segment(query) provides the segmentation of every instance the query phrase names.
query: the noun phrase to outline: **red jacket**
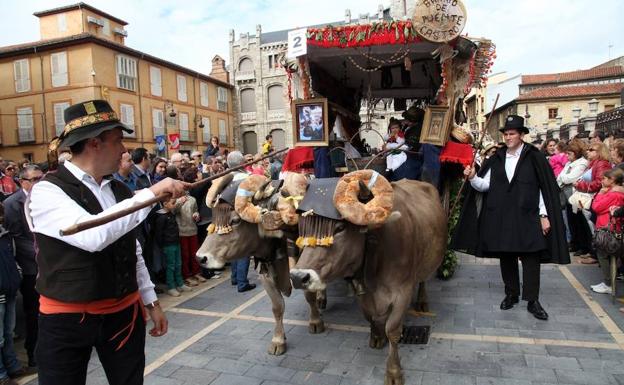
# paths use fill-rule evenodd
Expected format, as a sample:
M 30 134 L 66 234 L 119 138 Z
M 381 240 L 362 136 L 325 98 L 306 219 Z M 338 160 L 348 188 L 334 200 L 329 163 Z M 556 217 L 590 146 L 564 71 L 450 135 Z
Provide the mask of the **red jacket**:
M 592 178 L 591 182 L 586 182 L 581 180 L 576 187 L 577 190 L 582 192 L 595 193 L 599 191 L 602 187 L 602 178 L 604 173 L 612 168 L 608 160 L 597 159 L 590 162 L 587 169 L 592 169 Z
M 606 227 L 609 223 L 609 208 L 613 206 L 619 207 L 624 205 L 624 193 L 622 192 L 610 190 L 604 193 L 599 193 L 594 196 L 592 204 L 592 210 L 596 213 L 597 217 L 596 222 L 596 228 L 601 228 Z

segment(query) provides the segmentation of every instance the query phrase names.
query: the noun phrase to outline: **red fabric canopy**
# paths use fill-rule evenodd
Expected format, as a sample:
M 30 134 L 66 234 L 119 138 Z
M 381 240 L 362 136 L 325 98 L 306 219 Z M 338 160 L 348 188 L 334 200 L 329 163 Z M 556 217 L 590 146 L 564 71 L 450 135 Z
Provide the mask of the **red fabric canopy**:
M 362 25 L 340 26 L 329 26 L 321 28 L 309 28 L 307 31 L 307 41 L 308 45 L 318 46 L 327 48 L 332 47 L 361 47 L 377 45 L 394 44 L 405 44 L 413 42 L 419 42 L 423 40 L 417 35 L 415 27 L 411 21 L 384 21 Z
M 288 151 L 285 157 L 282 169 L 282 171 L 298 171 L 302 169 L 313 168 L 314 160 L 314 156 L 313 147 L 301 147 L 296 147 Z

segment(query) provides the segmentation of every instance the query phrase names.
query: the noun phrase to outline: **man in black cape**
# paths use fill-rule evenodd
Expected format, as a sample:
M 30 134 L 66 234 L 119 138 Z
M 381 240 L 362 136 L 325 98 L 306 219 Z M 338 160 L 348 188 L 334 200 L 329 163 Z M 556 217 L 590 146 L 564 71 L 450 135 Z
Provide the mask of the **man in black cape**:
M 518 262 L 519 257 L 523 265 L 523 278 L 522 299 L 528 301 L 527 310 L 539 319 L 548 320 L 548 315 L 539 302 L 540 263 L 570 264 L 570 259 L 566 242 L 558 188 L 552 169 L 544 156 L 537 148 L 524 142 L 522 137 L 530 131 L 524 125 L 524 118 L 510 114 L 501 130 L 506 144 L 485 162 L 477 175 L 472 167 L 466 167 L 463 174 L 470 179 L 470 187 L 451 244 L 452 249 L 465 251 L 476 256 L 499 258 L 502 276 L 505 286 L 505 297 L 500 306 L 503 311 L 509 309 L 519 302 L 520 292 Z

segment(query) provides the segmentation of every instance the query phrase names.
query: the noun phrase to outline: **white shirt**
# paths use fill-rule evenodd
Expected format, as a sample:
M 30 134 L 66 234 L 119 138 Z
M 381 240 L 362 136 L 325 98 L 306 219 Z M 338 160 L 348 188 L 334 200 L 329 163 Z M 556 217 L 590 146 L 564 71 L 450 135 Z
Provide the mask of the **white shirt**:
M 65 194 L 57 185 L 46 181 L 42 181 L 34 185 L 30 195 L 29 209 L 33 227 L 32 231 L 57 239 L 89 252 L 101 251 L 146 219 L 152 207 L 147 207 L 128 215 L 103 225 L 79 232 L 73 235 L 61 236 L 59 231 L 77 223 L 102 217 L 122 210 L 152 199 L 155 195 L 148 189 L 139 190 L 132 198 L 117 203 L 110 185 L 111 179 L 103 179 L 99 185 L 92 176 L 86 173 L 69 161 L 65 161 L 64 166 L 94 194 L 103 210 L 100 214 L 92 215 Z M 154 303 L 157 297 L 142 255 L 142 250 L 137 240 L 136 245 L 137 264 L 136 269 L 136 274 L 139 291 L 144 304 Z
M 516 152 L 509 152 L 509 149 L 506 153 L 505 166 L 505 170 L 508 181 L 512 181 L 518 161 L 524 147 L 524 143 L 523 142 Z M 483 178 L 476 176 L 470 180 L 471 186 L 478 191 L 485 192 L 489 190 L 490 184 L 491 170 L 488 170 Z M 547 211 L 545 205 L 542 193 L 540 188 L 539 195 L 539 215 L 547 215 Z

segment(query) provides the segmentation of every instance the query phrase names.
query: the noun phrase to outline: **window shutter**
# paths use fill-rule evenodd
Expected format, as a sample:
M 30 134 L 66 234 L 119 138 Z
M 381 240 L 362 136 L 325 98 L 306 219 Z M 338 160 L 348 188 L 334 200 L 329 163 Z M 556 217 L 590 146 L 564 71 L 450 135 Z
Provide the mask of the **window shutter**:
M 67 63 L 67 59 L 66 52 L 59 52 L 51 55 L 52 86 L 55 87 L 64 86 L 68 84 Z
M 121 118 L 121 122 L 127 125 L 134 130 L 135 129 L 134 124 L 134 106 L 126 104 L 120 104 Z M 136 137 L 136 131 L 131 134 L 129 134 L 123 131 L 123 135 L 126 137 Z
M 187 100 L 186 87 L 186 78 L 182 75 L 177 75 L 177 81 L 178 99 L 181 101 L 186 102 Z
M 205 145 L 206 144 L 210 143 L 211 135 L 210 125 L 210 121 L 209 117 L 202 117 L 202 123 L 204 126 L 202 130 L 202 141 Z
M 54 109 L 55 129 L 56 136 L 58 136 L 63 132 L 65 124 L 64 119 L 64 110 L 69 107 L 70 104 L 67 101 L 62 103 L 56 103 L 53 105 Z
M 29 68 L 28 63 L 29 65 L 28 59 L 22 59 L 14 62 L 14 72 L 15 86 L 16 92 L 26 92 L 30 90 Z
M 204 82 L 200 82 L 200 104 L 203 106 L 207 107 L 209 106 L 208 89 L 208 84 Z
M 61 32 L 66 32 L 67 28 L 66 18 L 66 14 L 65 13 L 61 13 L 57 15 L 57 21 L 58 31 Z
M 152 118 L 153 124 L 154 136 L 164 135 L 165 133 L 164 126 L 164 122 L 163 111 L 161 110 L 155 109 L 153 110 L 152 111 Z
M 21 108 L 17 109 L 18 125 L 18 138 L 19 142 L 29 142 L 35 140 L 34 135 L 34 125 L 32 112 L 32 108 L 29 107 L 25 108 Z
M 225 120 L 221 119 L 219 119 L 219 142 L 222 143 L 227 144 L 227 129 Z
M 162 96 L 161 72 L 160 68 L 154 67 L 150 67 L 151 92 L 152 95 L 157 96 Z
M 188 114 L 184 113 L 180 113 L 179 119 L 180 139 L 186 141 L 190 140 L 189 135 L 189 118 Z

